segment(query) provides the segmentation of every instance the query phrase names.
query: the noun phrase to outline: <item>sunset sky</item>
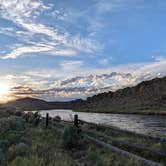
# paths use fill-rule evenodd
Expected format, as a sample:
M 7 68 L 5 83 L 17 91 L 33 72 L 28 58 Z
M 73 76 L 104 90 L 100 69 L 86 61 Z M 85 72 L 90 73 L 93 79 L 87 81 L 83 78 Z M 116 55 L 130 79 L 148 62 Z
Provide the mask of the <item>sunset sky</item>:
M 166 75 L 166 39 L 165 35 L 166 29 L 166 1 L 162 0 L 68 0 L 0 0 L 0 101 L 4 101 L 18 97 L 30 96 L 37 97 L 48 100 L 69 100 L 77 98 L 85 98 L 88 96 L 105 91 L 114 90 L 127 86 L 132 86 L 143 80 Z

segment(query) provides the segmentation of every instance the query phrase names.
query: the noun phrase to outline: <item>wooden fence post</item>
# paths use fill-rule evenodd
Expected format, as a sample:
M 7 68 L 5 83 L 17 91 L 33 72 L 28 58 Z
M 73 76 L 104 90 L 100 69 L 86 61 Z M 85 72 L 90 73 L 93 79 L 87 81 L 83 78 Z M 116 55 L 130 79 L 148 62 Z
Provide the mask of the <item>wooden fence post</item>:
M 78 128 L 79 127 L 79 123 L 78 116 L 76 113 L 74 116 L 74 125 Z
M 48 127 L 49 121 L 49 113 L 46 113 L 46 129 Z
M 26 122 L 28 122 L 29 118 L 28 112 L 27 114 L 26 112 L 25 117 Z

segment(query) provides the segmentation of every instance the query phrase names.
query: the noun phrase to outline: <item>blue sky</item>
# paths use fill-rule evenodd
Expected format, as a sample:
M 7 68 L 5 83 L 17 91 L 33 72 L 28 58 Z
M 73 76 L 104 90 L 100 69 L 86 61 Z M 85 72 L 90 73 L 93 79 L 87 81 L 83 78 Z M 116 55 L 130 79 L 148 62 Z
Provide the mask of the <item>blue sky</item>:
M 0 0 L 0 68 L 2 81 L 6 82 L 12 86 L 28 86 L 38 89 L 53 87 L 54 83 L 59 80 L 82 75 L 105 73 L 110 73 L 114 71 L 123 72 L 132 72 L 138 69 L 144 71 L 147 67 L 150 72 L 159 71 L 155 74 L 165 73 L 166 69 L 164 68 L 166 56 L 166 39 L 165 35 L 166 25 L 165 17 L 166 11 L 166 2 L 162 0 L 149 0 L 147 1 L 141 0 L 55 0 Z

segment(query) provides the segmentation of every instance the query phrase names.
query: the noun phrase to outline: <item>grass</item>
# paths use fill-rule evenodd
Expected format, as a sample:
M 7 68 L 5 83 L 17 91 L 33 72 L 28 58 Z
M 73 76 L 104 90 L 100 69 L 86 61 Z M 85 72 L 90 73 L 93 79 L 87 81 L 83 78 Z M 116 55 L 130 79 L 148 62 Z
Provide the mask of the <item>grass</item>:
M 56 164 L 60 166 L 67 165 L 72 166 L 74 162 L 71 157 L 66 150 L 62 148 L 61 141 L 61 136 L 59 132 L 58 132 L 54 129 L 46 129 L 39 127 L 36 128 L 30 128 L 28 133 L 27 131 L 27 138 L 32 141 L 31 142 L 30 151 L 31 153 L 29 157 L 32 158 L 36 155 L 36 157 L 40 160 L 40 164 L 37 165 L 42 166 L 47 165 L 49 166 L 56 165 Z
M 123 108 L 119 107 L 119 108 L 108 107 L 102 108 L 104 107 L 95 108 L 91 107 L 93 108 L 79 108 L 74 110 L 74 111 L 79 112 L 85 112 L 100 113 L 112 113 L 127 114 L 139 114 L 152 115 L 150 114 L 155 115 L 166 115 L 166 108 L 141 108 L 137 107 L 139 108 L 134 107 L 132 108 L 133 107 L 129 108 Z
M 30 119 L 26 120 L 24 115 L 19 117 L 14 115 L 0 116 L 0 165 L 3 166 L 53 166 L 79 166 L 83 165 L 92 166 L 125 166 L 141 165 L 136 161 L 130 160 L 120 156 L 112 152 L 89 142 L 82 136 L 82 132 L 76 128 L 71 124 L 60 122 L 51 122 L 46 130 L 44 121 L 38 119 L 36 115 L 31 114 Z M 128 135 L 121 134 L 117 134 L 107 130 L 102 130 L 103 133 L 126 139 L 130 139 L 126 136 Z M 83 128 L 98 130 L 93 127 L 84 125 Z M 141 140 L 134 138 L 130 138 L 133 141 L 140 142 Z M 153 143 L 149 143 L 146 145 L 153 145 Z M 142 144 L 146 143 L 143 140 Z M 108 139 L 104 141 L 109 142 Z M 162 146 L 156 145 L 160 148 Z
M 70 166 L 74 165 L 74 161 L 71 157 L 69 153 L 62 147 L 61 136 L 61 135 L 56 129 L 52 129 L 52 128 L 46 130 L 42 125 L 36 126 L 35 128 L 33 124 L 26 123 L 21 117 L 19 118 L 14 116 L 10 116 L 10 117 L 0 119 L 0 149 L 4 155 L 0 157 L 0 165 L 3 166 L 7 166 L 5 165 L 12 166 L 44 166 L 46 165 L 51 166 L 55 165 L 62 166 Z M 21 125 L 19 124 L 22 123 Z
M 142 138 L 139 138 L 135 136 L 131 136 L 125 133 L 121 133 L 113 131 L 109 129 L 98 128 L 98 127 L 91 125 L 86 125 L 86 123 L 84 129 L 89 130 L 96 131 L 105 135 L 110 136 L 115 138 L 119 138 L 119 139 L 128 141 L 134 143 L 142 145 L 149 148 L 154 149 L 162 153 L 166 153 L 166 143 L 157 142 L 152 140 L 148 140 L 148 141 Z M 97 136 L 94 134 L 89 134 L 92 136 L 97 139 L 116 146 L 120 148 L 138 155 L 146 158 L 153 161 L 164 163 L 166 164 L 166 158 L 162 156 L 158 155 L 155 153 L 150 152 L 145 150 L 143 151 L 136 148 L 132 148 L 126 145 L 120 144 L 114 141 L 109 140 L 105 138 Z

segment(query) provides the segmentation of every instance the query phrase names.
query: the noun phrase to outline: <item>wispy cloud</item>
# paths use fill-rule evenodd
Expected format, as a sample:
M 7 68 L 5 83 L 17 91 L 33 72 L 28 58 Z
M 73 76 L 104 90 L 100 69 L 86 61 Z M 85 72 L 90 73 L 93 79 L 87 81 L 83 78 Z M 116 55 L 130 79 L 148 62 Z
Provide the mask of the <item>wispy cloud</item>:
M 83 61 L 75 60 L 71 61 L 66 61 L 61 63 L 60 65 L 63 71 L 64 70 L 69 70 L 78 69 L 79 66 L 80 68 L 83 64 Z
M 121 7 L 122 4 L 124 4 L 123 0 L 110 0 L 112 1 L 108 0 L 97 0 L 95 6 L 97 10 L 97 11 L 101 13 L 112 12 L 116 9 L 120 7 Z
M 143 1 L 145 0 L 133 0 L 135 1 L 131 0 L 96 0 L 95 6 L 97 11 L 101 14 L 107 13 L 111 13 L 118 12 L 122 10 L 124 11 L 129 8 L 139 9 L 143 9 L 143 8 L 147 7 L 145 2 Z
M 153 55 L 152 58 L 153 59 L 156 61 L 165 61 L 166 59 L 166 54 L 165 56 L 161 55 Z
M 75 54 L 75 51 L 73 50 L 61 50 L 61 49 L 59 50 L 56 48 L 50 45 L 44 45 L 46 44 L 41 45 L 35 44 L 37 45 L 28 46 L 24 46 L 16 48 L 10 53 L 2 57 L 2 59 L 6 59 L 10 58 L 14 59 L 20 56 L 32 53 L 46 53 L 51 55 L 64 56 L 71 56 Z
M 47 51 L 48 55 L 54 55 L 52 54 L 64 56 L 73 55 L 77 52 L 93 53 L 99 49 L 99 44 L 95 41 L 93 39 L 81 37 L 79 34 L 74 35 L 70 35 L 70 33 L 66 31 L 62 33 L 59 29 L 54 27 L 48 26 L 42 23 L 39 23 L 37 20 L 41 13 L 47 10 L 48 12 L 51 8 L 51 4 L 46 5 L 40 1 L 36 0 L 32 1 L 33 0 L 19 0 L 21 1 L 0 0 L 0 10 L 1 16 L 13 22 L 17 25 L 24 29 L 24 31 L 16 31 L 15 37 L 19 37 L 19 41 L 22 37 L 25 45 L 16 49 L 6 55 L 2 57 L 3 59 L 14 58 L 25 55 L 27 53 L 35 53 L 39 52 L 39 53 Z M 1 33 L 4 33 L 8 35 L 12 35 L 11 30 L 9 27 L 1 29 Z M 36 42 L 34 42 L 35 39 L 35 35 L 40 35 L 42 39 L 40 39 Z M 50 46 L 49 42 L 54 44 Z M 56 10 L 56 14 L 60 11 Z M 41 47 L 37 46 L 41 43 Z M 44 44 L 42 43 L 44 39 Z M 31 46 L 28 45 L 31 44 Z M 58 13 L 57 16 L 58 18 Z

